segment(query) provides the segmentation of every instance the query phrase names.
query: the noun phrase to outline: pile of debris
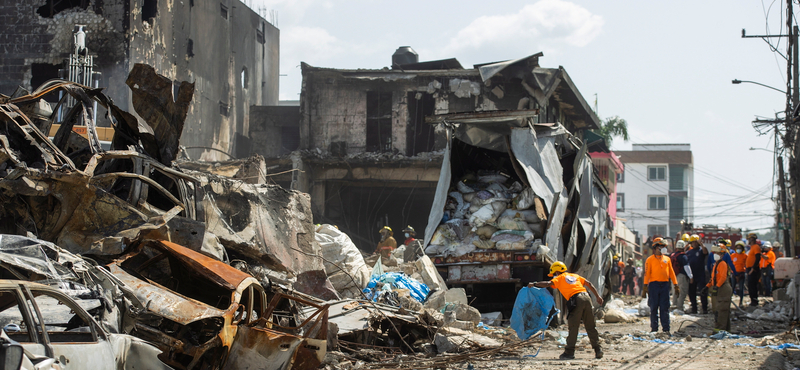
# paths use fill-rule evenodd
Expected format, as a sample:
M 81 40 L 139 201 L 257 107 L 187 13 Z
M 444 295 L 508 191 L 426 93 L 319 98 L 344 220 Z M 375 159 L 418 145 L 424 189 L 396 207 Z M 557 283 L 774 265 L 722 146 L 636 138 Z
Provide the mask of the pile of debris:
M 524 250 L 529 248 L 534 254 L 541 245 L 547 218 L 542 201 L 530 187 L 524 187 L 520 182 L 512 180 L 506 175 L 496 171 L 481 171 L 477 173 L 471 173 L 455 183 L 456 191 L 449 192 L 442 223 L 438 227 L 425 251 L 428 255 L 460 256 L 477 250 Z
M 265 184 L 264 159 L 257 157 L 213 165 L 181 159 L 179 141 L 194 87 L 186 82 L 176 85 L 147 65 L 136 64 L 125 82 L 131 88 L 136 115 L 122 110 L 100 89 L 94 89 L 69 81 L 51 80 L 32 92 L 0 97 L 0 223 L 0 278 L 44 283 L 74 299 L 106 332 L 129 334 L 150 342 L 162 363 L 178 369 L 262 367 L 266 362 L 276 369 L 312 369 L 337 359 L 325 353 L 338 349 L 364 361 L 386 361 L 395 354 L 433 354 L 499 347 L 512 336 L 506 329 L 477 329 L 482 315 L 467 304 L 464 290 L 448 290 L 428 256 L 389 267 L 379 263 L 371 269 L 351 240 L 332 225 L 313 225 L 309 195 Z M 113 129 L 112 142 L 101 142 L 97 133 L 100 126 Z M 63 97 L 54 107 L 44 100 L 60 92 Z M 85 128 L 86 136 L 77 134 L 75 127 Z

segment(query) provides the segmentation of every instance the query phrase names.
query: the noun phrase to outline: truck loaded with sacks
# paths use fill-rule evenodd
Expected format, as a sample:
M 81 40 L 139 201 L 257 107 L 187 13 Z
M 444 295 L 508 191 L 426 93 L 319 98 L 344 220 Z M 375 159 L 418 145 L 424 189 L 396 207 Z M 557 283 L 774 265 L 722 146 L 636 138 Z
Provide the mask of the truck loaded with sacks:
M 609 265 L 610 225 L 607 212 L 609 192 L 597 178 L 585 144 L 561 125 L 533 123 L 535 116 L 515 115 L 507 117 L 466 117 L 462 114 L 458 119 L 449 119 L 447 115 L 431 117 L 433 122 L 445 126 L 448 139 L 439 180 L 425 235 L 425 251 L 449 286 L 465 288 L 474 301 L 472 305 L 482 311 L 510 311 L 517 291 L 528 282 L 545 280 L 546 270 L 553 261 L 564 261 L 570 269 L 581 273 L 599 287 L 603 286 Z

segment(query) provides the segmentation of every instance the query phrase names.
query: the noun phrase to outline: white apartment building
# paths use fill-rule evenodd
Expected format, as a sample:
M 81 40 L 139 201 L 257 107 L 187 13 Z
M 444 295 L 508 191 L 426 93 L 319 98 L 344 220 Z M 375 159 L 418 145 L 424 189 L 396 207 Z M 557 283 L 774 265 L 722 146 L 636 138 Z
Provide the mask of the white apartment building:
M 651 237 L 658 236 L 666 236 L 675 237 L 681 230 L 681 221 L 693 222 L 693 160 L 690 144 L 633 144 L 631 151 L 615 151 L 624 166 L 624 171 L 617 175 L 617 217 L 626 219 L 626 226 L 639 234 L 643 243 Z

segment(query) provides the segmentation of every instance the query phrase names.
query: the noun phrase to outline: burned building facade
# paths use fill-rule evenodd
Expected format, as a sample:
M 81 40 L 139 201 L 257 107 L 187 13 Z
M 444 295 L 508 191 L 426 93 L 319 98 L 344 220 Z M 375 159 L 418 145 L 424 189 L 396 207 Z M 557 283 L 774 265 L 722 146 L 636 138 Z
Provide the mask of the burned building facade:
M 419 238 L 423 237 L 440 174 L 443 154 L 447 141 L 444 126 L 426 123 L 426 118 L 459 113 L 501 117 L 517 114 L 533 115 L 536 122 L 558 122 L 579 137 L 584 129 L 596 128 L 599 122 L 563 68 L 543 68 L 539 66 L 540 53 L 525 58 L 492 64 L 493 68 L 463 68 L 456 59 L 422 62 L 412 60 L 379 70 L 321 68 L 302 63 L 303 81 L 299 112 L 299 150 L 283 156 L 266 147 L 261 154 L 268 158 L 274 181 L 294 189 L 310 193 L 315 220 L 338 225 L 363 250 L 372 251 L 379 237 L 377 232 L 384 224 L 393 227 L 399 245 L 404 240 L 399 231 L 409 224 L 415 228 Z M 260 126 L 262 130 L 272 130 L 273 136 L 289 131 L 287 127 Z M 251 126 L 251 136 L 267 136 L 262 132 L 254 133 Z
M 77 25 L 84 25 L 86 50 L 93 56 L 96 83 L 118 104 L 132 112 L 131 92 L 125 82 L 129 72 L 137 62 L 153 66 L 158 73 L 176 81 L 189 81 L 196 85 L 181 140 L 191 158 L 213 160 L 249 156 L 250 142 L 247 136 L 251 106 L 278 104 L 279 30 L 239 0 L 203 1 L 127 0 L 98 1 L 80 0 L 43 0 L 38 1 L 6 2 L 0 3 L 0 15 L 3 21 L 0 27 L 0 66 L 0 92 L 13 92 L 19 85 L 30 92 L 47 80 L 67 76 L 59 69 L 66 69 L 65 61 L 74 50 L 73 33 Z M 48 97 L 52 104 L 58 98 Z

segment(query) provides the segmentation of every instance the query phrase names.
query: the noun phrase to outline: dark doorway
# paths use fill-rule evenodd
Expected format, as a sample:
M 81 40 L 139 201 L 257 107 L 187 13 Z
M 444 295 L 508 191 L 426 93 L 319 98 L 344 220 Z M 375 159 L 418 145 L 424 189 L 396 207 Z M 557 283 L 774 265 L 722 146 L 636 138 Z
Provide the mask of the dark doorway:
M 434 111 L 435 101 L 431 94 L 413 92 L 409 92 L 407 100 L 409 121 L 407 128 L 407 156 L 413 156 L 419 153 L 433 151 L 434 147 L 434 126 L 425 123 L 425 117 L 433 115 Z
M 409 224 L 416 230 L 418 239 L 423 237 L 435 191 L 436 183 L 405 183 L 380 185 L 376 183 L 360 185 L 344 182 L 329 182 L 326 186 L 325 216 L 314 215 L 315 222 L 335 224 L 352 239 L 355 245 L 364 252 L 373 253 L 380 236 L 378 232 L 381 227 L 387 224 L 393 229 L 398 246 L 405 240 L 401 230 Z M 397 171 L 404 171 L 407 169 L 397 169 Z

